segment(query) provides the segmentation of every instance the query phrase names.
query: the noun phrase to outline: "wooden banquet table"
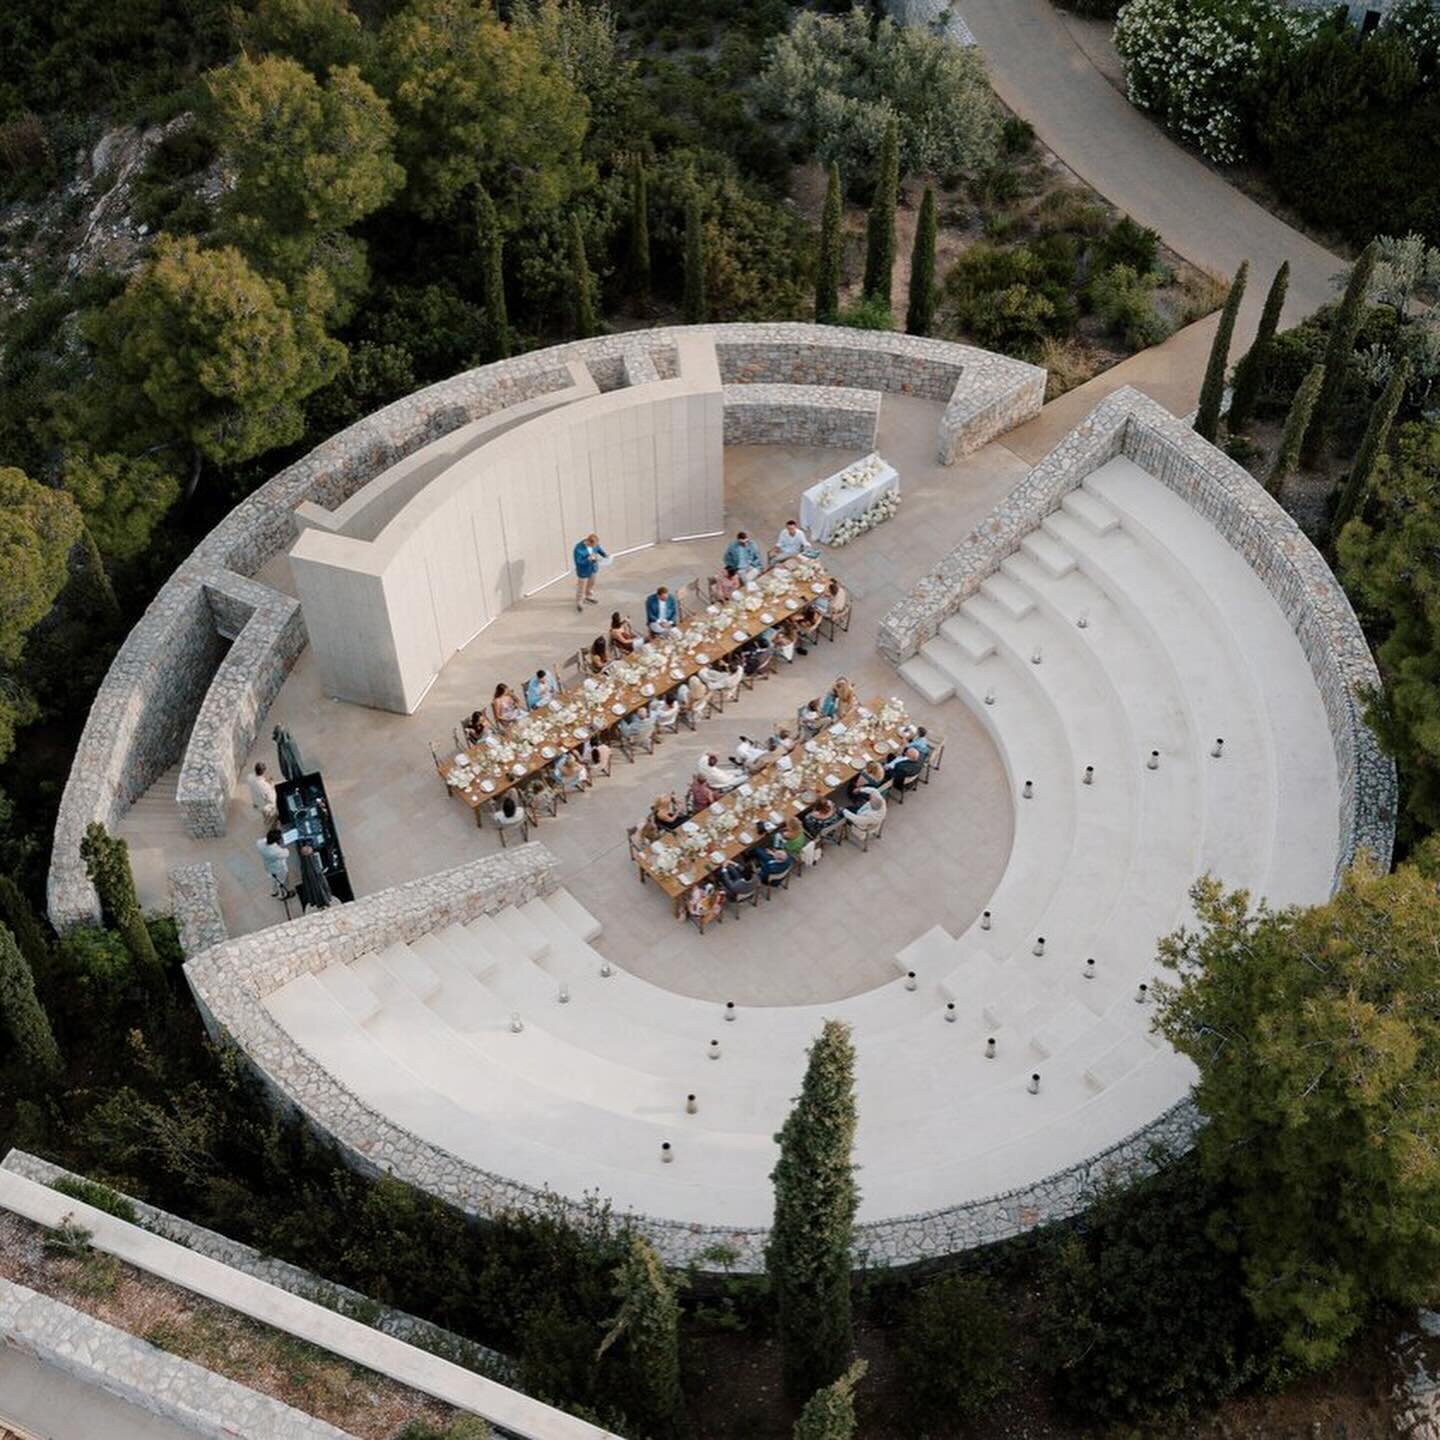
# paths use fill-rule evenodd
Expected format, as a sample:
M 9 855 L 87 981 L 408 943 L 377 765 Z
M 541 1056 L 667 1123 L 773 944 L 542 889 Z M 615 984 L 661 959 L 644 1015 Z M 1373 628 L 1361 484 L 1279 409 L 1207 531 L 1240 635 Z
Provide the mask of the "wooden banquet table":
M 712 605 L 686 619 L 669 637 L 651 638 L 631 656 L 610 661 L 600 676 L 587 677 L 544 707 L 526 714 L 502 735 L 492 735 L 438 763 L 446 787 L 473 810 L 477 825 L 482 823 L 483 807 L 539 773 L 561 755 L 610 730 L 623 719 L 686 680 L 713 661 L 727 655 L 825 593 L 830 577 L 818 560 L 797 555 L 774 566 L 723 605 Z
M 869 760 L 886 760 L 905 745 L 899 730 L 908 722 L 904 707 L 898 700 L 877 698 L 864 703 L 838 724 L 844 727 L 837 735 L 835 725 L 792 749 L 790 770 L 784 770 L 778 756 L 674 831 L 666 832 L 640 851 L 637 860 L 641 880 L 652 878 L 678 907 L 688 889 L 712 876 L 721 866 L 758 844 L 765 834 L 847 785 Z

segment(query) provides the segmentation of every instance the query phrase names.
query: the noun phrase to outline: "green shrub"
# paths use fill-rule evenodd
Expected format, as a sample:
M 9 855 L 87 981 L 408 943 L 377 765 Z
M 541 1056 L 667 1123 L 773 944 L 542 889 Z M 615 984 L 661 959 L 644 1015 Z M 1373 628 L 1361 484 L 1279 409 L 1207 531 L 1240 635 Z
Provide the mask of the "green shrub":
M 1046 338 L 1068 335 L 1077 315 L 1070 291 L 1074 271 L 1068 247 L 1053 245 L 1044 251 L 1020 246 L 1005 251 L 988 246 L 975 246 L 959 258 L 946 277 L 942 306 L 950 322 L 981 346 L 1023 356 L 1036 355 Z
M 1118 265 L 1128 265 L 1139 275 L 1147 275 L 1156 269 L 1158 256 L 1159 236 L 1155 230 L 1142 227 L 1127 216 L 1122 216 L 1110 230 L 1095 250 L 1094 271 L 1100 275 Z
M 920 1287 L 906 1304 L 895 1349 L 910 1419 L 917 1427 L 982 1413 L 1007 1389 L 1013 1368 L 1011 1346 L 1002 1309 L 986 1280 L 978 1276 L 954 1275 Z
M 1137 274 L 1132 267 L 1122 264 L 1105 271 L 1091 283 L 1091 298 L 1095 310 L 1111 332 L 1121 338 L 1130 349 L 1137 350 L 1159 343 L 1169 332 L 1169 326 L 1157 309 L 1154 298 L 1156 276 Z
M 1036 147 L 1036 133 L 1032 124 L 1018 116 L 1010 115 L 1005 118 L 1001 125 L 1000 138 L 1002 152 L 1006 155 L 1017 158 L 1022 158 L 1030 155 Z
M 50 1186 L 54 1190 L 130 1223 L 138 1223 L 135 1207 L 129 1199 L 106 1186 L 81 1177 L 61 1177 Z
M 840 312 L 836 323 L 842 326 L 866 330 L 889 331 L 894 329 L 894 318 L 890 305 L 882 296 L 861 297 Z

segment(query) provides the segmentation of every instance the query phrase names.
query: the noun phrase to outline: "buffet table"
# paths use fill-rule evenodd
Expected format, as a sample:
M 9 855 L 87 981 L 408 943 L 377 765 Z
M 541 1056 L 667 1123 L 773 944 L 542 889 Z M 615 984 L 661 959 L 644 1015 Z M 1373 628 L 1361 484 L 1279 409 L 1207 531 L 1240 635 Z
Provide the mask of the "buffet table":
M 900 489 L 898 472 L 875 452 L 813 485 L 803 492 L 800 509 L 800 525 L 812 542 L 825 543 L 842 522 L 869 509 L 883 494 Z

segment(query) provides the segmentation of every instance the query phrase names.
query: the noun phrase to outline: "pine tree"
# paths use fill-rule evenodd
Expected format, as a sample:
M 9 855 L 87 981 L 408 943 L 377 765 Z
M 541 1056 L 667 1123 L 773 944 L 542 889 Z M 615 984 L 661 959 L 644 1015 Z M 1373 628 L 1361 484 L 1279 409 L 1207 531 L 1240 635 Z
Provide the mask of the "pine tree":
M 1227 418 L 1228 431 L 1232 434 L 1239 433 L 1249 422 L 1259 395 L 1268 377 L 1274 338 L 1287 294 L 1290 266 L 1287 259 L 1277 270 L 1266 298 L 1255 339 L 1250 349 L 1236 366 L 1233 383 L 1231 403 Z
M 692 189 L 685 206 L 685 244 L 683 318 L 687 324 L 704 324 L 708 317 L 708 305 L 706 293 L 706 259 L 703 223 L 698 194 Z
M 828 1386 L 816 1391 L 806 1403 L 793 1430 L 792 1440 L 852 1440 L 856 1433 L 856 1419 L 853 1400 L 854 1389 L 867 1371 L 867 1362 L 862 1359 L 855 1361 L 845 1373 Z
M 667 1436 L 676 1433 L 683 1423 L 684 1405 L 680 1374 L 679 1335 L 679 1308 L 676 1285 L 670 1279 L 653 1247 L 642 1236 L 632 1238 L 629 1252 L 615 1273 L 614 1294 L 622 1303 L 596 1354 L 600 1360 L 614 1343 L 623 1339 L 628 1368 L 625 1405 L 628 1417 L 650 1435 Z
M 896 254 L 895 214 L 899 182 L 898 127 L 892 120 L 887 127 L 881 150 L 875 188 L 867 223 L 867 249 L 863 288 L 864 298 L 880 298 L 888 307 L 891 299 L 891 283 Z
M 1354 459 L 1349 476 L 1338 500 L 1330 522 L 1329 541 L 1332 547 L 1341 529 L 1357 511 L 1368 488 L 1376 465 L 1385 448 L 1393 422 L 1404 396 L 1410 373 L 1409 358 L 1403 358 L 1395 367 L 1385 388 L 1373 407 L 1359 448 Z
M 1236 319 L 1248 277 L 1248 261 L 1242 261 L 1228 291 L 1213 341 L 1201 392 L 1194 429 L 1207 441 L 1215 443 L 1228 365 L 1229 353 Z
M 826 197 L 822 213 L 816 285 L 815 318 L 818 323 L 834 324 L 838 315 L 843 246 L 843 195 L 838 164 L 831 163 Z
M 1303 439 L 1300 457 L 1306 468 L 1314 467 L 1333 422 L 1348 371 L 1349 363 L 1365 312 L 1368 291 L 1379 256 L 1379 244 L 1373 240 L 1361 254 L 1352 271 L 1344 294 L 1334 317 L 1324 358 L 1324 381 Z
M 15 938 L 20 950 L 37 981 L 44 984 L 53 960 L 53 950 L 51 938 L 21 889 L 10 876 L 0 875 L 0 924 L 7 927 Z
M 933 322 L 935 299 L 936 233 L 936 207 L 932 188 L 926 185 L 918 217 L 912 250 L 906 329 L 908 333 L 921 336 L 930 335 Z
M 127 948 L 148 983 L 157 986 L 163 983 L 163 972 L 142 914 L 136 894 L 126 840 L 109 835 L 102 823 L 92 822 L 87 828 L 80 849 L 89 877 L 99 896 L 102 906 L 125 941 Z
M 628 269 L 632 288 L 637 296 L 643 299 L 648 298 L 651 284 L 651 261 L 648 210 L 648 189 L 642 154 L 637 151 L 631 157 L 629 176 L 630 211 Z
M 587 259 L 579 215 L 571 212 L 569 242 L 574 330 L 577 337 L 583 339 L 596 335 L 598 328 L 594 297 L 594 279 Z
M 62 1062 L 47 1015 L 36 994 L 33 974 L 8 926 L 0 925 L 0 1027 L 9 1037 L 22 1064 L 47 1078 L 53 1078 L 61 1072 Z
M 1302 445 L 1326 376 L 1326 366 L 1322 363 L 1312 367 L 1296 391 L 1283 430 L 1279 448 L 1266 481 L 1266 488 L 1273 495 L 1277 495 L 1285 478 L 1293 472 L 1302 456 Z
M 503 268 L 503 237 L 496 208 L 488 192 L 482 187 L 478 192 L 476 207 L 476 226 L 482 277 L 482 302 L 485 310 L 489 335 L 489 360 L 507 359 L 512 351 L 504 287 Z
M 855 1055 L 848 1025 L 827 1020 L 810 1053 L 802 1090 L 777 1139 L 781 1153 L 771 1176 L 775 1195 L 774 1221 L 766 1253 L 767 1267 L 776 1299 L 786 1387 L 794 1395 L 807 1395 L 838 1377 L 849 1359 L 853 1341 L 850 1291 L 851 1235 L 859 1198 L 851 1157 L 856 1125 L 854 1086 Z

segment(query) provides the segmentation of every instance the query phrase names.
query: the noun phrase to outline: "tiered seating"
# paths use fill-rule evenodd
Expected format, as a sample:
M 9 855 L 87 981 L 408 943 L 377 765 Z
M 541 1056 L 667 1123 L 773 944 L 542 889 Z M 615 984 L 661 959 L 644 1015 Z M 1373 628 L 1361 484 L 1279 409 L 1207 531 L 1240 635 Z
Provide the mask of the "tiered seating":
M 1016 796 L 1013 853 L 982 919 L 956 937 L 916 916 L 915 937 L 896 957 L 895 982 L 836 1003 L 738 1010 L 669 993 L 620 971 L 605 975 L 594 920 L 563 891 L 292 982 L 267 1001 L 275 1018 L 365 1102 L 479 1167 L 575 1196 L 596 1189 L 622 1207 L 699 1223 L 766 1224 L 774 1136 L 800 1080 L 806 1048 L 827 1016 L 851 1022 L 857 1043 L 863 1219 L 924 1211 L 1025 1185 L 1090 1156 L 1153 1119 L 1187 1091 L 1193 1070 L 1151 1031 L 1152 1007 L 1136 997 L 1156 980 L 1155 940 L 1189 918 L 1188 887 L 1203 869 L 1279 903 L 1318 900 L 1329 890 L 1339 811 L 1330 736 L 1309 669 L 1284 618 L 1240 557 L 1183 501 L 1122 459 L 1097 470 L 927 645 L 923 663 L 971 707 L 995 738 Z

